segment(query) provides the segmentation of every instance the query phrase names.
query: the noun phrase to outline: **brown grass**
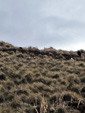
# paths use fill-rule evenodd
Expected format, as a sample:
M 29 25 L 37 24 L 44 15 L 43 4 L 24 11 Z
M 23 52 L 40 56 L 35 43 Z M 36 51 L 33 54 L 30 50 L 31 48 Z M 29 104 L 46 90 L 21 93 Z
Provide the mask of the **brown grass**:
M 77 52 L 68 51 L 56 50 L 51 47 L 52 48 L 45 48 L 44 50 L 40 50 L 36 48 L 28 47 L 30 48 L 21 48 L 15 47 L 12 45 L 4 42 L 0 42 L 0 113 L 85 113 L 85 59 L 79 58 L 77 54 Z M 74 60 L 70 60 L 72 56 Z M 83 55 L 85 53 L 84 49 L 83 51 Z

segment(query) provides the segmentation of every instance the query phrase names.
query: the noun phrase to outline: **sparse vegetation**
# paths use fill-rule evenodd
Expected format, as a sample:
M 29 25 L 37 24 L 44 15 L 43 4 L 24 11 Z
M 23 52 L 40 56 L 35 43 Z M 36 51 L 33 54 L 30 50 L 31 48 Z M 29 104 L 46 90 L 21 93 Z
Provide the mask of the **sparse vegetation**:
M 51 47 L 51 48 L 46 49 L 42 50 L 38 50 L 37 48 L 28 47 L 30 48 L 15 47 L 12 45 L 4 42 L 0 42 L 0 113 L 85 113 L 85 60 L 83 56 L 79 57 L 77 53 L 77 52 L 68 51 L 56 50 Z M 82 49 L 83 55 L 85 55 L 85 51 L 83 50 Z M 73 60 L 70 59 L 73 58 Z

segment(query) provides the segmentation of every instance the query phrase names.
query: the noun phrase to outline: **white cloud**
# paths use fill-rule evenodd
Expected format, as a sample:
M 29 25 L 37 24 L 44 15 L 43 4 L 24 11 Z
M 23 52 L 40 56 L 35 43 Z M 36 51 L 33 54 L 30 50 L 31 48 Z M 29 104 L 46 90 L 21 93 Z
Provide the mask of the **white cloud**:
M 36 0 L 37 1 L 33 0 L 2 0 L 4 1 L 0 1 L 0 40 L 3 40 L 11 43 L 18 46 L 35 46 L 41 48 L 52 46 L 57 48 L 58 49 L 71 49 L 75 50 L 75 48 L 78 49 L 85 48 L 84 44 L 85 38 L 85 0 L 69 0 L 71 1 L 65 0 L 42 0 L 44 1 Z
M 52 16 L 63 18 L 67 20 L 73 20 L 84 21 L 85 23 L 85 14 L 84 16 L 85 10 L 85 1 L 83 0 L 79 1 L 81 0 L 69 0 L 71 1 L 63 0 L 55 0 L 51 1 L 47 0 L 46 3 L 45 1 L 43 6 L 42 4 L 42 10 L 43 14 L 47 17 Z

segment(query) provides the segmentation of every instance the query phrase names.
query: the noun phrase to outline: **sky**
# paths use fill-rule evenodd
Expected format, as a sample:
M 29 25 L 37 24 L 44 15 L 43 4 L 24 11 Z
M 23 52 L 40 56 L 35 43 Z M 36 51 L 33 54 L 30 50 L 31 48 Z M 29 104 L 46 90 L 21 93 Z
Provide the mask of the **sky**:
M 74 50 L 85 49 L 85 0 L 0 0 L 0 41 L 4 41 L 12 44 L 15 46 L 28 47 L 30 46 L 39 48 L 40 49 L 51 47 L 56 48 L 54 49 L 70 50 Z

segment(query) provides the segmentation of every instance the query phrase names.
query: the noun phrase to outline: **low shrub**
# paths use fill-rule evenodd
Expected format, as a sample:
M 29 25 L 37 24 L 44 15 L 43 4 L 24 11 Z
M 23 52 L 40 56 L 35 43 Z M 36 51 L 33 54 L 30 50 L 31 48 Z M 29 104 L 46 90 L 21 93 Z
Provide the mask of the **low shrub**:
M 69 94 L 64 94 L 63 97 L 63 99 L 61 100 L 66 101 L 71 101 L 72 96 Z

